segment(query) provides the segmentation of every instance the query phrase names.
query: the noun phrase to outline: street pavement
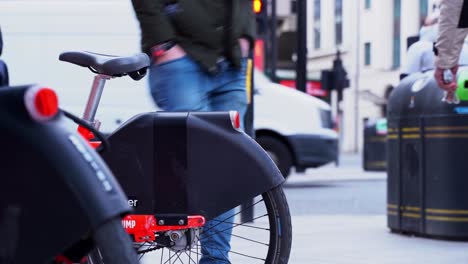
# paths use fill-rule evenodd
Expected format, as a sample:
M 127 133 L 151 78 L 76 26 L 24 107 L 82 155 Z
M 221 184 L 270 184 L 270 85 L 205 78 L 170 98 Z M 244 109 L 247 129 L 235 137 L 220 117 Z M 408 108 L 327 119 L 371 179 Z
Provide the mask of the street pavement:
M 331 165 L 309 170 L 302 174 L 293 173 L 288 179 L 284 186 L 292 217 L 293 233 L 293 244 L 289 263 L 294 264 L 421 264 L 468 264 L 468 242 L 459 242 L 430 239 L 391 233 L 387 227 L 386 218 L 386 172 L 364 172 L 361 168 L 360 155 L 344 154 L 338 167 Z M 268 233 L 261 229 L 253 229 L 248 226 L 238 226 L 236 230 L 237 237 L 233 236 L 231 244 L 236 251 L 247 255 L 231 253 L 230 258 L 233 264 L 261 263 L 261 261 L 244 256 L 264 256 L 266 247 L 241 238 L 255 238 L 255 241 L 268 241 Z M 142 263 L 195 263 L 189 260 L 180 260 L 191 256 L 171 257 L 169 253 L 155 251 L 145 256 Z M 255 226 L 267 228 L 268 223 L 264 217 L 255 221 Z M 255 209 L 255 215 L 262 216 L 264 211 Z M 164 257 L 169 260 L 160 261 Z
M 386 225 L 386 172 L 364 172 L 361 168 L 360 155 L 344 154 L 340 166 L 328 165 L 322 168 L 307 170 L 305 174 L 292 174 L 285 184 L 285 190 L 291 210 L 293 226 L 293 245 L 290 260 L 291 264 L 379 264 L 383 263 L 402 264 L 426 263 L 431 264 L 449 264 L 468 263 L 468 242 L 457 242 L 422 238 L 391 233 Z

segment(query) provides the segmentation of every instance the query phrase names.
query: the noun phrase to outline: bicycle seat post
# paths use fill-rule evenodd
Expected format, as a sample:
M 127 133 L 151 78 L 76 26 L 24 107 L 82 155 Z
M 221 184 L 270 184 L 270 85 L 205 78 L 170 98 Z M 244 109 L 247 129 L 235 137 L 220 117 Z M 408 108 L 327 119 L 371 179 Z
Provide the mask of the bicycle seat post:
M 86 107 L 82 118 L 94 125 L 96 125 L 95 122 L 95 117 L 99 104 L 105 84 L 106 80 L 108 80 L 112 78 L 111 76 L 100 74 L 99 74 L 95 76 L 92 86 L 92 88 L 89 95 Z

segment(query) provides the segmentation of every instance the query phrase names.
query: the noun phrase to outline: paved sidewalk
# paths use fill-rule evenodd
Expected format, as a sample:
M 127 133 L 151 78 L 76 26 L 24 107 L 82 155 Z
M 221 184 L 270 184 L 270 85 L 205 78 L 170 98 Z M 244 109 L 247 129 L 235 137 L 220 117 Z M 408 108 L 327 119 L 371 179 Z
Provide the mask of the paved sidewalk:
M 309 170 L 304 174 L 292 174 L 285 186 L 286 195 L 290 198 L 290 207 L 292 212 L 293 236 L 293 243 L 289 264 L 464 264 L 468 264 L 468 242 L 456 242 L 414 237 L 390 233 L 386 225 L 385 204 L 385 188 L 386 172 L 365 172 L 361 169 L 360 156 L 347 154 L 342 156 L 342 164 L 337 169 L 333 164 L 317 169 Z M 249 241 L 241 240 L 236 247 L 240 253 L 250 252 L 252 245 Z M 231 253 L 231 260 L 233 264 L 261 263 L 257 261 L 250 261 Z M 149 256 L 144 263 L 160 263 L 158 256 Z M 374 206 L 378 206 L 379 210 L 375 210 Z M 300 209 L 307 206 L 307 210 Z M 368 190 L 375 187 L 377 190 Z M 369 197 L 374 199 L 369 201 Z
M 336 215 L 315 215 L 313 216 L 293 216 L 293 246 L 289 263 L 294 264 L 394 264 L 415 264 L 419 263 L 430 264 L 457 264 L 468 263 L 468 242 L 455 242 L 420 238 L 400 235 L 390 233 L 386 226 L 386 215 L 368 216 Z
M 291 264 L 401 264 L 415 264 L 419 263 L 432 264 L 457 264 L 468 263 L 468 242 L 456 242 L 414 237 L 390 233 L 387 227 L 385 214 L 319 214 L 309 215 L 293 215 L 293 244 L 290 261 Z M 339 168 L 332 164 L 317 169 L 307 170 L 305 174 L 292 174 L 285 184 L 285 188 L 320 185 L 338 183 L 338 181 L 386 181 L 386 172 L 364 172 L 361 165 L 360 156 L 355 154 L 343 154 Z

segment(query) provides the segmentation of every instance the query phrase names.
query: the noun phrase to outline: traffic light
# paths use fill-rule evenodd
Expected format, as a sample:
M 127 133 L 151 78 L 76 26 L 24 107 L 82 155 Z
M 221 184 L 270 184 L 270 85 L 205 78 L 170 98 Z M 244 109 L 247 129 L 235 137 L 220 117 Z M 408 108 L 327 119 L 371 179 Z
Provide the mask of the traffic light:
M 321 73 L 321 85 L 322 89 L 329 91 L 333 90 L 334 84 L 334 78 L 333 71 L 329 70 L 322 70 Z
M 333 68 L 330 70 L 322 70 L 321 75 L 321 84 L 322 88 L 329 91 L 334 90 L 338 91 L 338 101 L 342 101 L 342 93 L 344 89 L 350 86 L 350 82 L 347 77 L 347 73 L 342 63 L 340 56 L 340 52 L 337 52 L 336 58 L 333 62 Z
M 252 2 L 253 6 L 252 7 L 255 14 L 257 26 L 257 34 L 261 35 L 265 34 L 268 26 L 267 4 L 268 3 L 264 0 L 253 0 Z
M 255 14 L 258 14 L 262 12 L 263 6 L 263 1 L 261 0 L 253 0 L 253 9 Z
M 347 77 L 347 73 L 344 67 L 343 66 L 342 61 L 340 57 L 340 53 L 338 51 L 337 56 L 338 57 L 334 60 L 333 65 L 333 71 L 332 69 L 333 74 L 334 84 L 333 83 L 334 88 L 340 92 L 345 88 L 349 87 L 349 80 Z

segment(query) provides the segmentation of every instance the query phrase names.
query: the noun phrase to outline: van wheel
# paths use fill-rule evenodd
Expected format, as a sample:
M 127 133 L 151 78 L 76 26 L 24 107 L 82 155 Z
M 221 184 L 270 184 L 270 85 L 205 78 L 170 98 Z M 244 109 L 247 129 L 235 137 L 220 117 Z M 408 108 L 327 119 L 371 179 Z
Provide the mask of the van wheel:
M 290 151 L 288 147 L 280 140 L 274 137 L 268 136 L 257 136 L 256 139 L 257 143 L 261 146 L 275 163 L 279 169 L 285 179 L 290 175 L 290 170 L 293 164 L 292 156 Z

